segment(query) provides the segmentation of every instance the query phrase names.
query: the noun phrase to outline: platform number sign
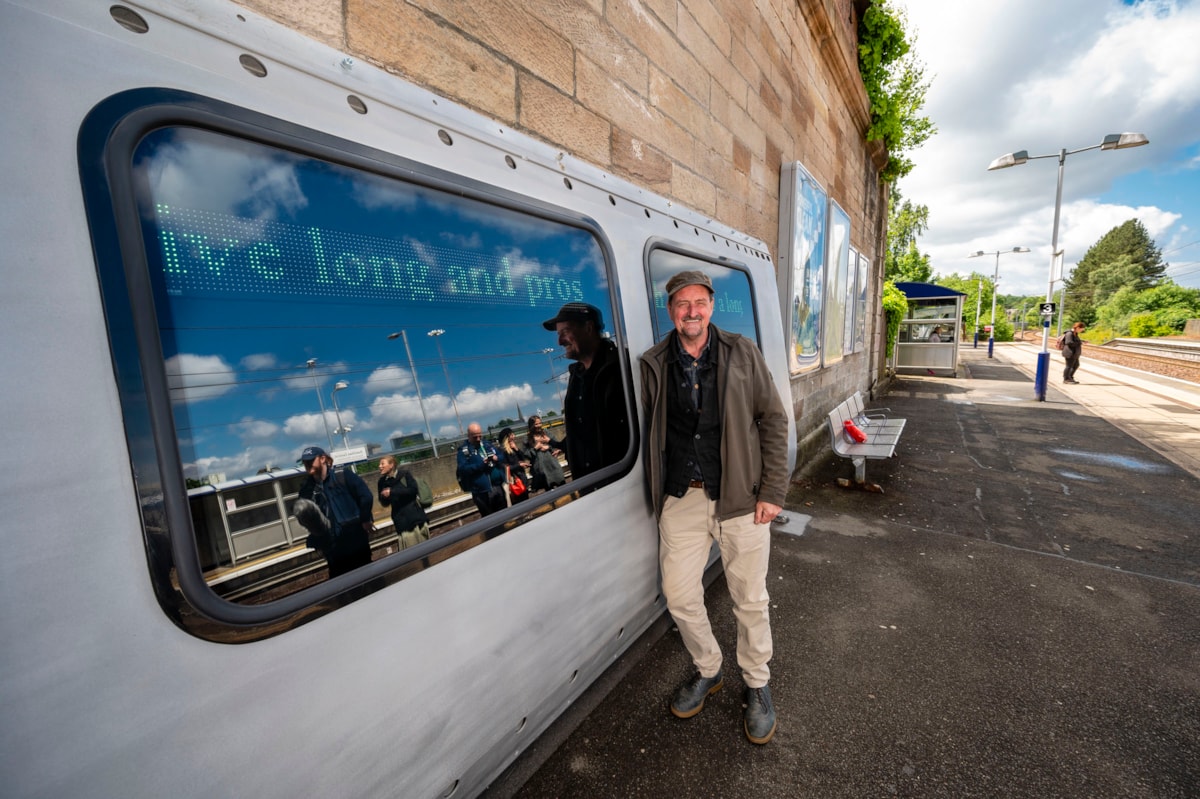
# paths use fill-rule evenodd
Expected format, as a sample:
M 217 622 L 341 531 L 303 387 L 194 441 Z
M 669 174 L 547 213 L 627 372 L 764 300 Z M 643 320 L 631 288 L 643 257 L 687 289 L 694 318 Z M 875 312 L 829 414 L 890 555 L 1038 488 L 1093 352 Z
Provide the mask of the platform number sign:
M 1052 316 L 1055 312 L 1057 303 L 1051 302 L 1040 303 L 1040 314 L 1046 316 Z

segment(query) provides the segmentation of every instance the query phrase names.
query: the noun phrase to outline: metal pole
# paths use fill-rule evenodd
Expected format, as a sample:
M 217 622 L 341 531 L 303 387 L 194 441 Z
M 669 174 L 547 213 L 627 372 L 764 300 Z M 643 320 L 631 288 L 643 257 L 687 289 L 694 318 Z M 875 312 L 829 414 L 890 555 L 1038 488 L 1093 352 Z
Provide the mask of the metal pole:
M 457 406 L 454 391 L 451 384 L 448 368 L 440 343 L 440 336 L 444 335 L 446 331 L 443 329 L 433 329 L 426 334 L 434 338 L 445 377 L 452 405 L 454 409 L 460 432 L 460 436 L 465 436 L 465 432 Z
M 556 351 L 552 348 L 545 348 L 542 352 L 547 355 L 550 371 L 550 379 L 556 386 L 557 392 L 560 399 L 560 412 L 565 406 L 565 402 L 560 382 L 558 381 L 553 362 L 552 352 Z
M 1057 253 L 1063 180 L 1067 150 L 1064 148 L 1060 150 L 1058 158 L 1059 162 L 1053 225 L 1050 267 L 1046 303 L 1053 302 L 1054 268 Z M 1037 401 L 1045 401 L 1047 391 L 1049 359 L 1049 330 L 1051 321 L 1049 316 L 1043 318 L 1042 350 L 1038 354 L 1035 378 L 1035 396 Z
M 338 433 L 342 436 L 344 449 L 349 449 L 347 434 L 348 431 L 344 425 L 340 416 L 340 410 L 336 398 L 336 394 L 338 391 L 348 387 L 348 384 L 344 381 L 338 381 L 331 393 L 331 397 L 335 410 L 335 414 L 338 424 Z
M 1058 320 L 1056 336 L 1060 336 L 1062 334 L 1063 326 L 1063 316 L 1065 308 L 1065 277 L 1062 280 L 1063 285 L 1060 289 L 1060 301 L 1058 309 Z
M 996 256 L 993 283 L 993 290 L 991 316 L 991 331 L 989 332 L 988 347 L 988 357 L 993 358 L 995 329 L 996 327 L 996 298 L 998 282 L 998 270 L 1000 251 L 996 251 Z
M 977 283 L 977 309 L 973 348 L 978 348 L 980 329 L 981 301 L 982 287 L 982 277 L 980 276 Z
M 438 441 L 433 436 L 433 429 L 430 425 L 430 418 L 425 413 L 425 399 L 421 397 L 421 382 L 416 377 L 416 367 L 413 363 L 413 350 L 408 348 L 408 330 L 401 330 L 400 335 L 404 342 L 404 354 L 408 355 L 408 371 L 413 373 L 413 384 L 416 388 L 416 402 L 421 408 L 421 419 L 425 419 L 425 432 L 430 434 L 430 442 L 433 446 L 433 457 L 438 457 Z
M 330 451 L 334 449 L 333 441 L 327 424 L 325 407 L 323 404 L 323 400 L 315 374 L 315 367 L 317 360 L 316 358 L 307 360 L 306 365 L 310 372 L 318 399 L 321 412 L 322 423 L 326 433 Z

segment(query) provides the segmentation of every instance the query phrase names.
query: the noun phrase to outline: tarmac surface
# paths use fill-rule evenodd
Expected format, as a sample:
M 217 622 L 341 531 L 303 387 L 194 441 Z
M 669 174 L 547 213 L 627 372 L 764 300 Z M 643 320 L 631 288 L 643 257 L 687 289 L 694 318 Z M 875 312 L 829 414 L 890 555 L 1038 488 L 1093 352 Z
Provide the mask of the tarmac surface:
M 1200 386 L 1103 368 L 1084 358 L 1075 387 L 1060 384 L 1061 359 L 1053 358 L 1046 402 L 1033 398 L 1035 347 L 997 344 L 994 359 L 982 348 L 961 350 L 959 377 L 901 376 L 871 406 L 909 420 L 895 458 L 867 464 L 867 479 L 883 486 L 884 494 L 838 488 L 836 478 L 853 475 L 851 463 L 828 452 L 793 484 L 785 511 L 790 521 L 774 527 L 769 584 L 775 650 L 770 684 L 779 719 L 777 735 L 765 746 L 750 745 L 742 731 L 742 683 L 734 658 L 735 625 L 723 576 L 711 583 L 705 598 L 726 656 L 725 685 L 694 719 L 678 720 L 667 709 L 668 698 L 693 668 L 668 617 L 664 617 L 482 795 L 490 799 L 661 797 L 1189 797 L 1200 797 Z

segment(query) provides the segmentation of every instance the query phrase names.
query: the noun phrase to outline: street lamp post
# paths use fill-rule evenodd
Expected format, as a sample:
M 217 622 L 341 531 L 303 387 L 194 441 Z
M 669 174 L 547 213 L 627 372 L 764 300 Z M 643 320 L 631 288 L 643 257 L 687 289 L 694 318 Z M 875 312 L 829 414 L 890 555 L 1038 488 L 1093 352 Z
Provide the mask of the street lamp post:
M 407 336 L 406 330 L 399 331 L 401 332 L 389 334 L 387 339 L 392 340 L 398 338 L 402 338 L 410 366 L 410 372 L 413 378 L 414 384 L 418 399 L 418 402 L 431 444 L 434 458 L 438 457 L 436 442 L 431 429 L 423 401 L 418 379 Z
M 321 416 L 322 424 L 326 433 L 330 450 L 334 449 L 333 441 L 327 424 L 325 407 L 323 404 L 323 400 L 316 377 L 315 370 L 317 359 L 313 358 L 306 361 L 306 366 L 310 372 L 318 399 L 321 412 Z
M 1054 268 L 1058 250 L 1058 238 L 1064 169 L 1066 156 L 1093 149 L 1110 150 L 1130 148 L 1148 144 L 1148 138 L 1142 133 L 1107 134 L 1100 144 L 1069 151 L 1063 148 L 1056 154 L 1029 156 L 1027 151 L 1019 151 L 1002 156 L 992 161 L 987 168 L 992 171 L 1023 164 L 1030 160 L 1057 158 L 1059 164 L 1053 224 L 1050 271 L 1046 303 L 1053 302 Z M 1035 393 L 1037 401 L 1045 401 L 1048 378 L 1050 316 L 1043 316 L 1042 349 L 1038 356 L 1035 384 Z
M 982 288 L 982 277 L 980 276 L 977 281 L 977 309 L 973 348 L 978 348 L 979 335 L 980 331 L 981 300 Z
M 445 377 L 452 405 L 454 409 L 460 431 L 460 435 L 466 435 L 457 406 L 455 395 L 451 383 L 447 364 L 440 343 L 440 337 L 447 332 L 443 329 L 435 329 L 428 331 L 427 335 L 434 338 Z
M 550 371 L 550 381 L 556 385 L 557 392 L 560 399 L 560 410 L 565 406 L 565 402 L 560 384 L 557 378 L 553 362 L 553 358 L 554 348 L 545 348 L 541 351 L 547 355 Z
M 993 291 L 991 315 L 991 325 L 992 329 L 989 334 L 988 343 L 988 357 L 992 359 L 994 348 L 994 341 L 996 322 L 996 300 L 998 285 L 998 276 L 999 258 L 1001 254 L 1020 253 L 1027 253 L 1031 250 L 1025 247 L 1015 247 L 1010 250 L 1002 251 L 997 251 L 990 253 L 982 251 L 978 251 L 968 256 L 972 258 L 994 253 L 996 257 L 993 282 Z
M 340 416 L 340 409 L 337 402 L 336 395 L 338 391 L 343 390 L 349 387 L 348 381 L 339 381 L 335 384 L 331 393 L 331 397 L 335 410 L 335 414 L 338 424 L 338 428 L 336 432 L 341 435 L 343 442 L 343 448 L 349 450 L 347 434 L 350 428 L 348 428 L 344 425 Z

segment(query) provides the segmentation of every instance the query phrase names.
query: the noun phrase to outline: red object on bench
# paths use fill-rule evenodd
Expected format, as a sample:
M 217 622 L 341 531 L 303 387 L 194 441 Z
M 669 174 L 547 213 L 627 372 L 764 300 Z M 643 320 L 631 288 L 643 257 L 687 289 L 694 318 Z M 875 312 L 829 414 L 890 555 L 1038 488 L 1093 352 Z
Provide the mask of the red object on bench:
M 852 420 L 848 419 L 843 422 L 846 435 L 855 442 L 860 443 L 866 442 L 868 437 L 866 433 L 859 428 Z

